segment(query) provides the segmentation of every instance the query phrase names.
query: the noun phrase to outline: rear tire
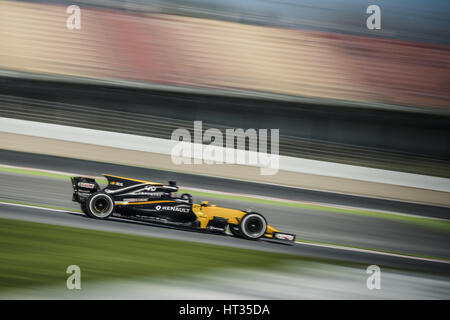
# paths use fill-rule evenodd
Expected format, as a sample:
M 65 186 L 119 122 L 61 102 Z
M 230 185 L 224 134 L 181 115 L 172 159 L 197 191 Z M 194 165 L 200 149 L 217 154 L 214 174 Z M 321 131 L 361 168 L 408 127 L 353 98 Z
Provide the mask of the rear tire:
M 239 232 L 241 236 L 246 239 L 252 240 L 256 240 L 260 238 L 266 233 L 267 223 L 265 219 L 261 214 L 251 212 L 244 215 L 239 224 Z
M 103 192 L 96 192 L 89 196 L 85 203 L 86 213 L 89 217 L 97 219 L 107 219 L 114 211 L 114 201 L 111 196 Z
M 83 204 L 82 202 L 81 206 L 80 204 L 81 210 L 84 214 L 88 215 L 85 201 Z

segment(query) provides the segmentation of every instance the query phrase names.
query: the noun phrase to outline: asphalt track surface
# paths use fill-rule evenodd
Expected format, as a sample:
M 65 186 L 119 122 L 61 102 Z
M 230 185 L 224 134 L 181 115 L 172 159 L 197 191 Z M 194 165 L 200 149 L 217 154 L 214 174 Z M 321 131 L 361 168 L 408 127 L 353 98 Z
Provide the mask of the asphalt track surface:
M 210 190 L 275 197 L 282 199 L 332 204 L 398 212 L 408 214 L 450 219 L 450 208 L 383 199 L 374 198 L 304 189 L 265 184 L 214 177 L 175 172 L 170 172 L 162 170 L 121 165 L 106 163 L 115 159 L 105 159 L 105 163 L 100 162 L 82 160 L 12 151 L 0 149 L 0 164 L 77 173 L 81 173 L 96 176 L 100 176 L 104 173 L 152 181 L 164 182 L 175 179 L 180 187 L 192 187 Z M 150 160 L 148 166 L 152 166 Z
M 298 238 L 319 241 L 350 245 L 368 248 L 444 258 L 450 258 L 448 247 L 450 240 L 448 233 L 405 223 L 376 218 L 286 207 L 263 204 L 251 204 L 252 208 L 265 214 L 270 224 L 286 232 L 295 232 Z M 384 266 L 407 269 L 450 274 L 450 264 L 386 255 L 299 244 L 290 246 L 262 241 L 247 241 L 224 235 L 216 235 L 172 228 L 164 226 L 117 219 L 102 221 L 90 219 L 81 214 L 54 211 L 43 209 L 0 204 L 0 217 L 100 230 L 176 239 L 260 250 L 286 253 L 310 257 Z M 177 179 L 180 185 L 185 185 L 207 189 L 255 194 L 266 186 L 244 182 L 244 187 L 237 181 L 167 172 L 77 160 L 5 151 L 0 151 L 0 163 L 37 168 L 97 175 L 105 172 L 132 177 L 165 181 Z M 16 201 L 45 204 L 69 208 L 78 208 L 78 204 L 71 201 L 71 186 L 70 181 L 12 173 L 0 173 L 0 198 Z M 311 198 L 302 197 L 303 194 L 317 197 L 320 193 L 273 186 L 268 187 L 273 193 L 287 199 L 297 190 L 299 200 L 311 201 Z M 217 204 L 235 208 L 245 209 L 249 207 L 249 203 L 221 199 L 207 198 Z M 360 197 L 336 195 L 335 200 L 343 201 L 349 197 L 361 208 L 364 204 L 357 201 Z M 321 197 L 322 202 L 327 202 L 328 192 Z M 251 188 L 252 192 L 245 191 L 247 186 Z M 220 182 L 225 182 L 225 187 L 221 187 Z M 401 203 L 413 207 L 417 205 Z M 207 185 L 201 184 L 204 179 Z M 381 199 L 374 204 L 382 203 Z

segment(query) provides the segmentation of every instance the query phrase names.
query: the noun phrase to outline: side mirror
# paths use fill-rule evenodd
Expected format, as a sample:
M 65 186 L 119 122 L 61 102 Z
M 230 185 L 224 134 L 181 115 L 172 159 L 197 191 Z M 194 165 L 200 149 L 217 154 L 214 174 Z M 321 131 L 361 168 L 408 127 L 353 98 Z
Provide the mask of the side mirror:
M 202 201 L 201 204 L 201 206 L 208 206 L 209 205 L 209 201 Z

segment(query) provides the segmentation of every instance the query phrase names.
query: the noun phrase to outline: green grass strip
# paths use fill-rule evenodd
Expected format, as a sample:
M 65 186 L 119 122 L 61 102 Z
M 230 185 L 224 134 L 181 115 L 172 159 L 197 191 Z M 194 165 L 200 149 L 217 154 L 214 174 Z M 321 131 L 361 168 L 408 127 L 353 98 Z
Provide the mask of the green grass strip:
M 56 173 L 41 171 L 29 169 L 12 168 L 6 167 L 1 167 L 0 165 L 0 172 L 3 172 L 20 174 L 36 176 L 62 180 L 67 180 L 72 176 L 64 174 L 60 173 Z M 105 179 L 96 179 L 97 182 L 101 184 L 107 184 L 107 180 Z
M 65 288 L 67 276 L 66 270 L 69 265 L 77 265 L 81 268 L 82 280 L 82 287 L 91 281 L 106 280 L 116 280 L 141 277 L 192 276 L 217 269 L 230 268 L 274 268 L 288 261 L 299 260 L 306 262 L 308 259 L 286 254 L 281 254 L 222 246 L 115 233 L 7 219 L 0 218 L 0 291 L 38 286 L 56 285 Z

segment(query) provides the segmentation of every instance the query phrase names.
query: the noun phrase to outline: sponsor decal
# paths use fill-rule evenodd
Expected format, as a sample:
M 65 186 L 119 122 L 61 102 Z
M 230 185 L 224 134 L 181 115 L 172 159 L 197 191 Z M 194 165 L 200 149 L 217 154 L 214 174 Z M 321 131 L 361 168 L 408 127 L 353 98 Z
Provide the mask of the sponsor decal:
M 176 212 L 189 213 L 190 209 L 188 207 L 182 206 L 163 206 L 159 205 L 154 208 L 158 211 L 162 210 L 165 211 L 172 211 Z
M 146 186 L 144 189 L 147 191 L 151 191 L 152 192 L 156 191 L 157 188 L 153 186 Z
M 159 198 L 163 196 L 165 194 L 161 192 L 157 192 L 159 193 L 148 193 L 146 194 L 150 197 Z
M 294 241 L 294 237 L 293 235 L 278 233 L 276 233 L 275 236 L 275 238 L 282 240 L 285 240 Z
M 111 185 L 115 185 L 121 187 L 123 187 L 123 183 L 121 182 L 112 181 L 111 184 Z
M 166 193 L 160 192 L 155 193 L 147 192 L 131 192 L 123 195 L 132 196 L 144 196 L 153 198 L 157 198 L 164 197 L 162 196 Z
M 148 199 L 146 198 L 126 198 L 128 199 L 123 199 L 123 201 L 128 202 L 140 202 L 145 201 Z
M 80 187 L 89 189 L 93 189 L 95 186 L 95 185 L 91 183 L 79 182 L 78 185 Z

